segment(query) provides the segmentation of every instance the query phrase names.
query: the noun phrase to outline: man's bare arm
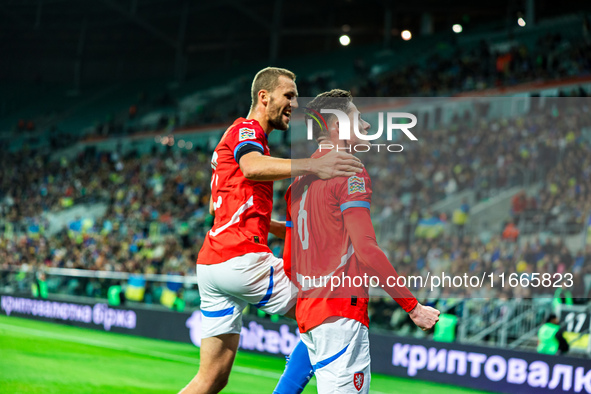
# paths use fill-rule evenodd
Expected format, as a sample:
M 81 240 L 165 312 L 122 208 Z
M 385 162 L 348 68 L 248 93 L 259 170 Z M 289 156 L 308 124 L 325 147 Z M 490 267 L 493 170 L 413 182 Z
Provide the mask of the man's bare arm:
M 258 181 L 273 181 L 310 174 L 314 174 L 323 179 L 330 179 L 335 177 L 346 176 L 346 177 L 355 175 L 363 171 L 363 165 L 357 157 L 344 152 L 340 152 L 332 151 L 320 158 L 314 159 L 284 159 L 265 156 L 257 152 L 250 152 L 241 157 L 239 162 L 240 168 L 246 179 Z
M 284 221 L 277 221 L 272 219 L 271 222 L 269 232 L 270 233 L 281 239 L 285 239 L 286 233 L 286 222 Z

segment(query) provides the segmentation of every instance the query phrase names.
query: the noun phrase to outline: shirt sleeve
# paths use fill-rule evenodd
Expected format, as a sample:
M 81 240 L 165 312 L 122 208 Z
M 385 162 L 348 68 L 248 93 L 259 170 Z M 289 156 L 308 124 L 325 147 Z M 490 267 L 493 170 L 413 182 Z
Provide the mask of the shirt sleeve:
M 407 312 L 411 312 L 416 306 L 418 302 L 407 287 L 398 286 L 398 274 L 378 245 L 376 239 L 370 215 L 367 210 L 346 210 L 343 215 L 345 224 L 356 254 L 358 259 L 364 268 L 365 272 L 378 277 L 383 289 Z
M 380 278 L 380 283 L 388 283 L 388 277 L 397 278 L 398 274 L 378 245 L 376 239 L 369 210 L 371 205 L 371 179 L 365 170 L 357 176 L 352 176 L 341 182 L 340 187 L 336 188 L 338 195 L 340 207 L 344 220 L 345 226 L 353 244 L 355 252 L 365 271 Z M 388 286 L 383 288 L 406 312 L 410 312 L 417 304 L 417 300 L 406 287 Z M 352 208 L 368 208 L 361 210 Z
M 238 164 L 241 157 L 246 154 L 255 151 L 264 154 L 267 141 L 266 135 L 260 127 L 247 123 L 242 123 L 235 126 L 229 133 L 225 139 L 225 142 L 229 148 L 233 153 L 235 160 Z
M 372 192 L 371 187 L 371 179 L 365 170 L 357 176 L 352 176 L 341 180 L 339 184 L 335 189 L 336 197 L 339 203 L 342 214 L 348 209 L 357 207 L 370 209 Z

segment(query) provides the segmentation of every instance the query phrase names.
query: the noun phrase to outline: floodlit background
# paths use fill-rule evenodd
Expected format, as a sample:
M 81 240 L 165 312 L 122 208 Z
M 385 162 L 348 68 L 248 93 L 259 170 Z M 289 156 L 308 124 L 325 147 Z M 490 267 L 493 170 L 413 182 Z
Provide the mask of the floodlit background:
M 394 302 L 375 289 L 370 305 L 373 368 L 372 388 L 376 392 L 474 392 L 474 387 L 497 392 L 522 392 L 526 390 L 591 390 L 589 354 L 591 259 L 591 105 L 591 5 L 588 1 L 512 0 L 486 2 L 418 0 L 413 2 L 344 0 L 322 2 L 270 0 L 189 1 L 139 0 L 2 0 L 0 6 L 0 294 L 2 301 L 0 323 L 0 392 L 176 392 L 192 378 L 198 367 L 199 296 L 195 276 L 195 260 L 213 219 L 208 213 L 211 154 L 223 132 L 236 118 L 248 114 L 252 78 L 259 69 L 271 65 L 295 71 L 300 97 L 310 97 L 334 87 L 351 91 L 375 129 L 379 111 L 407 109 L 418 115 L 417 143 L 402 142 L 406 151 L 392 155 L 358 156 L 372 165 L 373 193 L 372 216 L 379 243 L 399 273 L 505 274 L 505 288 L 413 290 L 422 302 L 438 307 L 446 316 L 435 333 L 422 334 Z M 227 393 L 271 392 L 281 371 L 294 328 L 290 321 L 249 308 L 247 321 L 260 325 L 244 332 L 242 347 Z M 270 135 L 272 156 L 301 157 L 308 151 L 299 149 L 295 116 L 292 133 L 275 131 Z M 275 219 L 285 219 L 284 195 L 290 180 L 275 182 Z M 569 351 L 542 346 L 554 340 L 548 318 L 554 314 Z M 552 274 L 552 285 L 531 286 L 535 274 Z M 571 274 L 571 287 L 554 287 L 556 276 Z M 282 240 L 272 238 L 269 245 L 275 255 L 282 255 Z M 264 341 L 275 330 L 283 346 Z M 470 354 L 486 354 L 480 365 Z M 125 337 L 120 334 L 133 334 L 154 339 Z

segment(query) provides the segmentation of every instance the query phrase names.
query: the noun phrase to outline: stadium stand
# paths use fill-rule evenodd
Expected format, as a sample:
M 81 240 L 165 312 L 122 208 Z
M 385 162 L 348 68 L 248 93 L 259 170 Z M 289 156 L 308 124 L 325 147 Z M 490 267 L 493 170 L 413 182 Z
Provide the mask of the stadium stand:
M 54 97 L 51 90 L 34 105 L 10 119 L 12 125 L 2 137 L 0 185 L 0 267 L 3 271 L 0 283 L 6 286 L 20 273 L 53 268 L 64 268 L 144 274 L 193 275 L 197 251 L 212 220 L 208 213 L 209 185 L 209 151 L 199 146 L 187 151 L 170 147 L 161 152 L 160 135 L 189 130 L 206 125 L 218 136 L 216 126 L 248 112 L 248 98 L 234 98 L 234 91 L 249 92 L 250 75 L 242 76 L 197 90 L 187 86 L 173 94 L 158 83 L 148 87 L 133 85 L 111 90 L 96 89 L 86 105 L 71 111 L 72 102 L 54 103 L 58 115 L 38 110 Z M 591 244 L 570 247 L 563 237 L 585 233 L 591 208 L 591 154 L 589 132 L 591 124 L 587 101 L 573 100 L 588 93 L 576 83 L 559 92 L 560 99 L 547 101 L 543 111 L 532 116 L 493 116 L 484 105 L 477 114 L 456 115 L 457 126 L 437 129 L 402 156 L 369 155 L 363 157 L 374 181 L 373 213 L 382 229 L 379 241 L 401 276 L 443 272 L 453 275 L 492 273 L 517 274 L 575 272 L 574 303 L 586 303 L 590 288 L 591 267 L 583 263 L 591 257 Z M 348 83 L 355 96 L 413 97 L 487 93 L 487 89 L 509 87 L 542 80 L 549 81 L 588 76 L 591 71 L 591 44 L 585 18 L 568 17 L 514 37 L 505 45 L 506 35 L 488 43 L 474 35 L 470 46 L 458 42 L 423 52 L 417 63 L 356 62 L 355 71 L 344 77 L 321 65 L 323 57 L 316 58 L 318 69 L 297 81 L 302 97 Z M 524 189 L 512 199 L 511 209 L 496 214 L 515 224 L 518 236 L 504 227 L 470 226 L 474 206 L 514 188 Z M 89 149 L 69 159 L 59 153 L 79 143 L 138 135 L 149 131 L 159 132 L 149 152 Z M 69 279 L 49 282 L 49 290 L 104 299 L 115 281 Z M 106 213 L 95 220 L 75 219 L 65 228 L 53 228 L 46 214 L 63 212 L 76 205 L 106 203 Z M 409 330 L 410 325 L 387 299 L 378 299 L 370 305 L 371 318 L 376 328 Z M 507 289 L 484 287 L 471 297 L 493 299 L 526 298 L 543 295 L 552 298 L 554 291 L 526 288 Z M 474 196 L 460 213 L 432 208 L 440 201 L 458 196 L 465 191 Z M 466 289 L 455 292 L 444 291 L 427 301 L 432 304 L 466 296 Z M 288 183 L 282 182 L 276 187 L 276 218 L 285 215 L 280 199 Z M 448 303 L 446 312 L 460 316 L 471 304 Z M 287 147 L 272 146 L 274 154 L 289 156 Z M 279 255 L 282 243 L 272 240 L 272 250 Z M 146 290 L 145 302 L 161 298 Z M 385 222 L 396 223 L 401 232 L 386 228 Z M 439 37 L 421 43 L 427 49 Z M 33 130 L 26 128 L 29 119 L 37 125 Z M 540 315 L 533 320 L 538 324 L 548 316 Z M 413 50 L 422 51 L 420 41 Z

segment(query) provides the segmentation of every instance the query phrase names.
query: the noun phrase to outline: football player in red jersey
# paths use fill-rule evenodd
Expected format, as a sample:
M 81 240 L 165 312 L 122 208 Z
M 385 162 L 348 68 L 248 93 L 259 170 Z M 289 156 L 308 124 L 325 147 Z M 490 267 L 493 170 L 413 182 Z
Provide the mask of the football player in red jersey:
M 317 378 L 318 392 L 369 393 L 370 361 L 368 331 L 368 291 L 367 274 L 377 278 L 383 289 L 407 312 L 415 323 L 424 330 L 430 330 L 438 320 L 439 313 L 436 309 L 421 305 L 407 288 L 393 286 L 398 275 L 377 243 L 370 215 L 371 193 L 371 180 L 365 168 L 360 174 L 326 180 L 310 175 L 298 177 L 291 186 L 291 218 L 293 223 L 289 248 L 292 254 L 291 275 L 299 290 L 296 313 L 302 340 L 308 348 L 312 367 Z M 307 107 L 313 110 L 336 109 L 348 114 L 352 129 L 357 122 L 360 134 L 366 135 L 370 125 L 362 119 L 349 92 L 336 89 L 317 96 Z M 328 129 L 320 127 L 312 129 L 320 147 L 312 157 L 321 158 L 338 146 L 341 151 L 357 145 L 369 145 L 368 141 L 361 140 L 352 132 L 349 140 L 339 140 L 339 123 L 337 117 L 331 114 L 325 117 Z M 340 285 L 333 289 L 337 277 Z
M 270 157 L 267 136 L 273 129 L 287 130 L 291 116 L 292 108 L 297 107 L 297 90 L 294 74 L 289 70 L 270 67 L 257 72 L 252 85 L 252 106 L 247 117 L 238 119 L 227 129 L 212 156 L 212 168 L 210 212 L 216 216 L 212 229 L 208 232 L 197 261 L 197 277 L 201 300 L 202 336 L 199 371 L 194 379 L 183 389 L 182 393 L 217 393 L 226 385 L 239 343 L 243 310 L 249 303 L 269 313 L 295 317 L 296 292 L 283 270 L 283 261 L 274 257 L 266 243 L 269 232 L 279 236 L 285 233 L 285 223 L 271 222 L 273 181 L 311 173 L 323 179 L 341 176 L 350 176 L 362 171 L 363 165 L 352 155 L 335 152 L 322 158 L 293 160 Z

